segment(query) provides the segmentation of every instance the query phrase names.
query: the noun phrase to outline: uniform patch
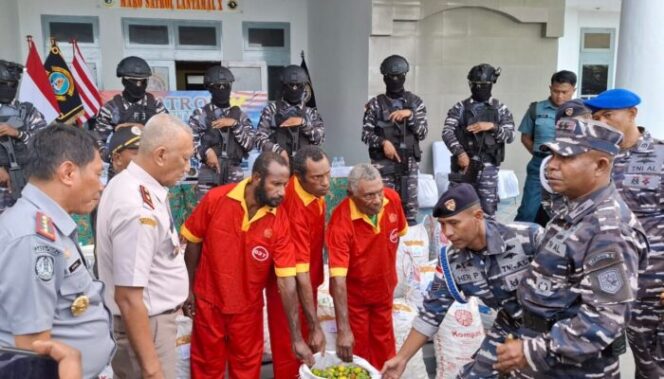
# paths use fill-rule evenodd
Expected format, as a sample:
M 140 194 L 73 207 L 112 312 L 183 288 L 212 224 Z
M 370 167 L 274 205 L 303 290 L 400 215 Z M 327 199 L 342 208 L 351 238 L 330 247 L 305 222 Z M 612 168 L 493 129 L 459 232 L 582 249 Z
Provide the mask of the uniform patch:
M 268 228 L 266 228 L 263 234 L 265 238 L 270 239 L 272 237 L 273 233 L 272 229 Z
M 571 107 L 567 107 L 569 108 L 566 108 L 564 112 L 566 116 L 571 117 L 573 115 L 574 109 Z
M 151 226 L 152 227 L 156 227 L 157 225 L 157 221 L 154 219 L 150 217 L 140 217 L 139 219 L 139 223 L 143 225 Z
M 146 187 L 142 185 L 139 187 L 142 198 L 142 199 L 145 205 L 154 210 L 155 208 L 150 194 Z
M 514 291 L 517 289 L 520 282 L 523 276 L 527 273 L 527 269 L 522 269 L 524 270 L 517 271 L 505 276 L 504 277 L 505 289 L 509 291 Z
M 564 241 L 559 241 L 555 236 L 547 241 L 546 246 L 545 244 L 545 249 L 560 257 L 565 257 L 566 255 L 566 251 L 567 247 Z
M 471 265 L 466 267 L 459 265 L 455 266 L 452 271 L 456 282 L 458 285 L 470 283 L 477 282 L 482 279 L 482 274 L 479 269 Z
M 52 255 L 57 254 L 58 250 L 54 247 L 46 245 L 37 245 L 33 247 L 33 251 L 34 253 L 43 254 L 50 254 Z
M 35 264 L 35 272 L 38 278 L 44 281 L 48 281 L 52 279 L 54 272 L 54 258 L 50 255 L 41 255 L 37 257 Z
M 390 232 L 389 237 L 390 242 L 395 244 L 398 243 L 399 237 L 399 233 L 397 229 L 394 229 Z
M 261 262 L 266 261 L 269 257 L 269 253 L 267 249 L 265 247 L 261 246 L 257 246 L 252 249 L 251 253 L 253 258 L 258 261 Z
M 397 220 L 397 215 L 394 213 L 390 213 L 389 216 L 389 220 L 391 223 L 395 223 Z
M 41 212 L 36 212 L 36 225 L 35 230 L 37 234 L 51 241 L 55 241 L 56 239 L 55 227 L 54 227 L 52 219 L 48 216 Z
M 74 263 L 70 265 L 68 269 L 69 273 L 73 273 L 81 264 L 81 260 L 79 259 L 77 259 Z
M 456 203 L 454 199 L 451 199 L 444 202 L 444 205 L 447 210 L 452 212 L 455 211 L 456 207 Z
M 622 276 L 620 272 L 617 268 L 611 268 L 597 274 L 597 278 L 600 289 L 605 292 L 611 294 L 615 294 L 619 292 L 623 287 L 624 283 Z

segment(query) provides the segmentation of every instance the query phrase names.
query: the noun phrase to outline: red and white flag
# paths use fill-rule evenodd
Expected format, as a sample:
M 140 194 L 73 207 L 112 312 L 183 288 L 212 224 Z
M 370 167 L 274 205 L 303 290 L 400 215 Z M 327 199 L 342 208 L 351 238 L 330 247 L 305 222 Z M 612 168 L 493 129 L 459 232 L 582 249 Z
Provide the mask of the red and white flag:
M 73 51 L 73 59 L 71 67 L 71 72 L 85 111 L 78 119 L 81 124 L 97 114 L 102 104 L 101 97 L 98 89 L 94 83 L 93 76 L 88 66 L 79 49 L 77 42 L 73 39 L 72 43 Z
M 22 78 L 19 93 L 19 101 L 32 103 L 43 115 L 47 123 L 49 123 L 57 118 L 60 113 L 59 107 L 41 59 L 34 43 L 30 37 L 28 37 L 29 52 L 26 63 L 26 72 Z

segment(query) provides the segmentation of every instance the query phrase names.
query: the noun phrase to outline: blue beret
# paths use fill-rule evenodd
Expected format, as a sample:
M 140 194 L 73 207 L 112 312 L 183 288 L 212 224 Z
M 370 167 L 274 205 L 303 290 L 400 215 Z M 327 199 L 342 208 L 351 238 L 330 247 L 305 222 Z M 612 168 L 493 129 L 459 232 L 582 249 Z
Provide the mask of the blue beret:
M 602 92 L 597 96 L 585 101 L 585 105 L 593 110 L 593 112 L 605 109 L 624 109 L 633 107 L 640 104 L 641 100 L 638 95 L 628 90 L 620 88 L 616 88 Z
M 473 186 L 467 183 L 462 183 L 451 186 L 446 192 L 442 194 L 433 210 L 433 216 L 437 218 L 444 218 L 453 216 L 467 209 L 476 204 L 479 204 L 479 198 Z

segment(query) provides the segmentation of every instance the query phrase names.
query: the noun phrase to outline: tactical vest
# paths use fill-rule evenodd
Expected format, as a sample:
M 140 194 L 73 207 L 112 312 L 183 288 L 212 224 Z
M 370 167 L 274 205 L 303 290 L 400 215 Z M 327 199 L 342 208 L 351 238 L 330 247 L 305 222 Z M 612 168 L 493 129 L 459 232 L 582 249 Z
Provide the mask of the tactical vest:
M 239 107 L 235 106 L 229 108 L 225 115 L 222 109 L 215 110 L 212 104 L 208 103 L 202 108 L 206 115 L 205 123 L 208 128 L 203 137 L 203 143 L 212 148 L 220 159 L 226 159 L 230 160 L 235 164 L 240 164 L 243 158 L 248 156 L 243 148 L 236 139 L 233 134 L 231 127 L 220 129 L 216 129 L 212 128 L 212 122 L 222 117 L 226 117 L 234 119 L 239 123 L 241 122 L 241 111 Z
M 155 98 L 151 93 L 146 93 L 146 101 L 144 106 L 143 101 L 139 101 L 132 103 L 125 109 L 123 98 L 121 94 L 115 95 L 112 100 L 113 103 L 119 111 L 119 118 L 116 124 L 129 123 L 137 123 L 145 125 L 149 119 L 157 113 L 157 103 Z
M 490 103 L 480 102 L 471 102 L 469 98 L 463 101 L 464 110 L 462 122 L 455 130 L 455 135 L 458 141 L 463 147 L 466 153 L 471 157 L 478 157 L 484 163 L 490 163 L 496 166 L 503 162 L 505 153 L 505 146 L 504 142 L 498 142 L 493 131 L 483 132 L 476 134 L 467 131 L 467 126 L 479 122 L 491 122 L 498 126 L 500 119 L 498 108 L 499 102 L 493 98 Z M 456 155 L 452 160 L 453 167 L 458 164 Z
M 392 112 L 403 109 L 409 109 L 414 113 L 415 109 L 411 109 L 412 105 L 416 101 L 416 97 L 410 92 L 404 91 L 404 101 L 400 106 L 395 104 L 384 94 L 378 95 L 377 100 L 381 108 L 380 119 L 376 124 L 374 129 L 374 133 L 382 138 L 391 142 L 397 150 L 403 161 L 404 157 L 403 154 L 407 157 L 414 157 L 418 163 L 421 158 L 421 151 L 417 137 L 405 124 L 405 120 L 401 125 L 390 121 L 389 116 Z M 375 161 L 380 160 L 387 160 L 382 147 L 370 147 L 369 152 L 370 158 Z
M 17 130 L 26 132 L 27 128 L 25 121 L 29 114 L 31 114 L 34 107 L 31 103 L 25 102 L 21 102 L 17 108 L 9 105 L 2 105 L 0 108 L 0 123 L 6 123 Z M 11 143 L 13 148 L 17 163 L 23 167 L 29 161 L 28 147 L 26 144 L 14 138 L 2 136 L 3 143 Z M 5 148 L 0 147 L 0 166 L 5 167 L 9 167 L 10 163 L 8 153 Z
M 291 117 L 299 117 L 304 118 L 305 114 L 304 110 L 297 105 L 292 105 L 282 100 L 276 102 L 276 108 L 272 124 L 274 129 L 269 137 L 270 141 L 277 144 L 286 151 L 291 158 L 301 147 L 312 145 L 308 137 L 302 131 L 302 127 L 297 127 L 283 128 L 279 126 L 286 120 Z

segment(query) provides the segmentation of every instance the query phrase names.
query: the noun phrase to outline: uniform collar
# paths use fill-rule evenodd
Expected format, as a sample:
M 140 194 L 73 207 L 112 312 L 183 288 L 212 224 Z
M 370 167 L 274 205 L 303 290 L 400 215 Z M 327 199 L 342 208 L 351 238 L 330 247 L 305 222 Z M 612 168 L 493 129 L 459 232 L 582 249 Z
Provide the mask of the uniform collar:
M 18 109 L 18 108 L 20 105 L 20 103 L 18 99 L 14 99 L 7 104 L 0 104 L 0 108 L 7 106 L 13 108 Z
M 608 185 L 599 189 L 592 193 L 580 199 L 570 200 L 568 202 L 568 209 L 564 217 L 567 222 L 571 224 L 574 224 L 598 207 L 596 206 L 611 196 L 617 196 L 614 183 L 612 182 Z
M 28 183 L 21 192 L 22 198 L 32 203 L 42 212 L 52 220 L 54 224 L 60 231 L 63 235 L 70 236 L 77 228 L 77 224 L 73 219 L 62 207 L 46 194 L 37 187 L 30 183 Z
M 294 187 L 294 189 L 299 198 L 301 199 L 305 206 L 307 206 L 312 202 L 320 199 L 312 194 L 308 193 L 302 186 L 297 176 L 293 175 L 292 180 Z
M 498 229 L 497 225 L 494 220 L 489 220 L 485 219 L 485 232 L 486 234 L 485 239 L 487 244 L 486 251 L 485 255 L 495 255 L 500 254 L 505 251 L 506 244 L 501 234 Z
M 386 206 L 390 200 L 384 197 L 382 205 L 380 210 L 377 216 L 377 221 L 375 225 L 374 224 L 369 216 L 359 210 L 353 200 L 349 196 L 350 216 L 352 221 L 360 219 L 364 220 L 368 224 L 373 227 L 375 234 L 380 233 L 380 223 Z
M 154 194 L 161 203 L 166 203 L 168 194 L 168 189 L 163 186 L 146 171 L 140 166 L 132 161 L 126 169 L 130 175 L 139 180 L 140 183 L 146 186 L 149 191 Z
M 633 152 L 644 153 L 649 153 L 654 151 L 654 140 L 650 133 L 642 127 L 638 127 L 641 135 L 636 144 L 632 148 L 628 149 Z
M 551 100 L 550 97 L 545 100 L 544 102 L 544 106 L 551 109 L 556 110 L 560 107 L 555 106 Z
M 234 200 L 238 201 L 241 205 L 244 212 L 241 230 L 244 231 L 248 231 L 251 223 L 258 221 L 269 213 L 275 215 L 277 212 L 277 208 L 266 206 L 261 206 L 255 214 L 250 220 L 248 217 L 248 210 L 245 198 L 245 193 L 246 187 L 250 180 L 250 178 L 246 178 L 240 182 L 233 188 L 228 192 L 226 196 Z

